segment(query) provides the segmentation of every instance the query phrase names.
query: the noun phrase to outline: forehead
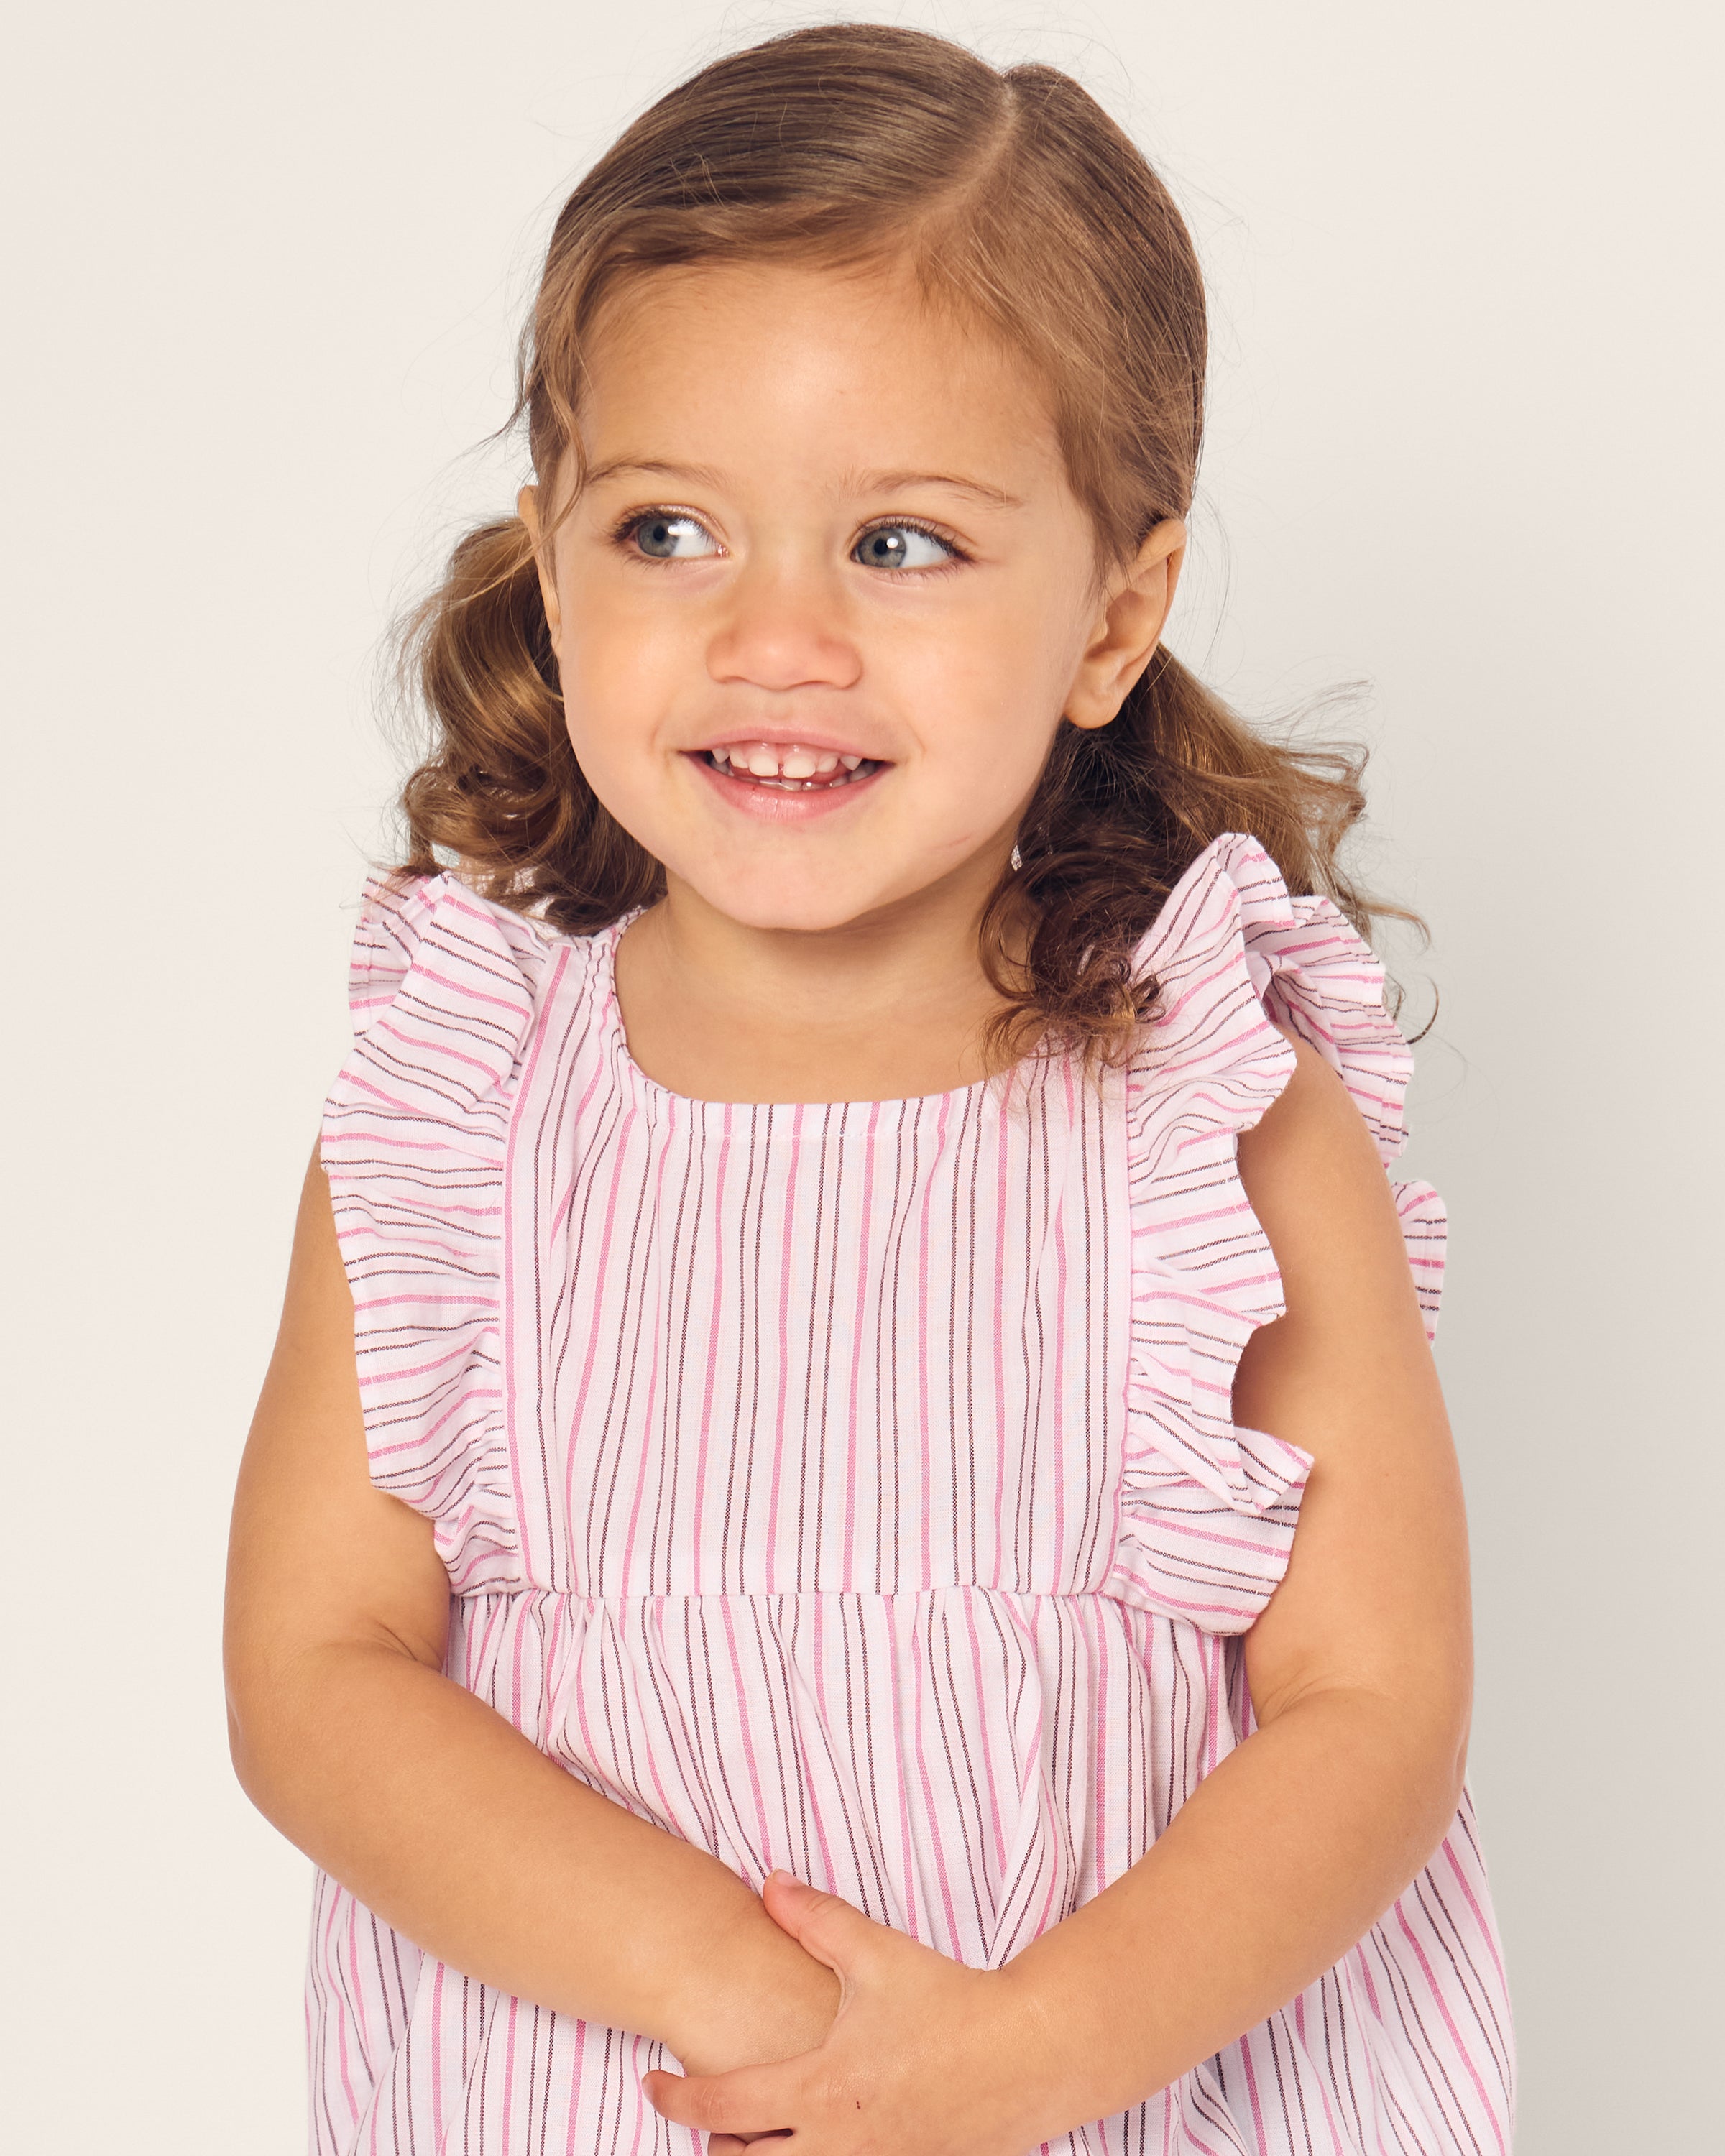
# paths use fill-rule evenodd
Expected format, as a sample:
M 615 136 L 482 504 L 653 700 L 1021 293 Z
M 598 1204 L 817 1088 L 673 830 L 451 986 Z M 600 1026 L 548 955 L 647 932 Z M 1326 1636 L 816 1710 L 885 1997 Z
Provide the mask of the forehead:
M 907 266 L 841 271 L 781 262 L 681 265 L 636 277 L 606 297 L 587 342 L 580 413 L 583 444 L 593 465 L 620 454 L 748 470 L 769 466 L 786 476 L 793 468 L 942 470 L 956 465 L 1014 495 L 1064 491 L 1064 472 L 1041 382 L 1024 357 L 981 323 L 924 300 Z

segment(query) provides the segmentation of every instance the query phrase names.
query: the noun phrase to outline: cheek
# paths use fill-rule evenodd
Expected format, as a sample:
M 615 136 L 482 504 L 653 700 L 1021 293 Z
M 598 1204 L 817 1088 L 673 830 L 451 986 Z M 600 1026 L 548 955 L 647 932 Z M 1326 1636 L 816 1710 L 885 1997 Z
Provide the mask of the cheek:
M 919 662 L 934 670 L 942 670 L 996 706 L 1003 704 L 1040 714 L 1059 711 L 1086 629 L 1086 611 L 1074 578 L 1054 548 L 1025 548 L 1022 558 L 983 571 L 968 583 L 955 586 L 953 602 L 943 607 Z
M 1046 759 L 1053 729 L 1049 724 L 1001 725 L 950 737 L 927 767 L 910 808 L 916 843 L 935 857 L 962 858 L 1019 816 L 1034 792 Z
M 991 798 L 1011 793 L 1032 779 L 1045 757 L 1070 683 L 1059 629 L 1029 594 L 1023 607 L 993 605 L 973 618 L 948 624 L 942 634 L 903 653 L 896 687 L 898 701 L 912 714 L 940 762 L 957 773 L 961 767 Z
M 660 622 L 625 608 L 595 603 L 590 593 L 585 603 L 565 604 L 559 665 L 567 730 L 583 764 L 625 769 L 632 755 L 649 745 L 690 663 Z

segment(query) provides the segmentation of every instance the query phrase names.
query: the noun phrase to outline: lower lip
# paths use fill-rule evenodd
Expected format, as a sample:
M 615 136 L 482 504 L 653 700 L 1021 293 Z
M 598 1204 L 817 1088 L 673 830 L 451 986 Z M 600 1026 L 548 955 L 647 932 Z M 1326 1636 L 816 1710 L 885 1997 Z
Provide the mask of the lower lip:
M 883 764 L 865 778 L 822 788 L 789 789 L 740 780 L 716 767 L 704 752 L 690 752 L 687 757 L 706 782 L 728 805 L 758 819 L 778 824 L 799 824 L 826 816 L 865 796 L 892 766 Z

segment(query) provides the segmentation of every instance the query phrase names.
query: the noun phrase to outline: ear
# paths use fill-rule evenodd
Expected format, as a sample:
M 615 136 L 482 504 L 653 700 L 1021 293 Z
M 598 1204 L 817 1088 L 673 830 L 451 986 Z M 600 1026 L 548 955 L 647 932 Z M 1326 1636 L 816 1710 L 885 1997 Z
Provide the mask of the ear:
M 530 483 L 520 489 L 516 503 L 517 514 L 526 528 L 535 554 L 542 601 L 554 653 L 560 654 L 561 613 L 550 547 L 544 545 L 540 489 Z
M 1165 518 L 1145 537 L 1132 565 L 1111 583 L 1068 692 L 1063 715 L 1076 726 L 1093 730 L 1111 721 L 1153 654 L 1168 614 L 1183 557 L 1188 530 L 1180 518 Z

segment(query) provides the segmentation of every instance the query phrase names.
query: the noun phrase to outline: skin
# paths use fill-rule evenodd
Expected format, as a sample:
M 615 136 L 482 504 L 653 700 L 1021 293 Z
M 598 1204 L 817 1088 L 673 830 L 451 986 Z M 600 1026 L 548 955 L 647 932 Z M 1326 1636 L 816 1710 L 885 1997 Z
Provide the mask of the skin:
M 542 583 L 573 747 L 593 790 L 666 869 L 667 898 L 624 933 L 617 954 L 618 992 L 634 1060 L 672 1091 L 750 1101 L 870 1099 L 944 1091 L 984 1075 L 974 1034 L 997 1003 L 977 960 L 976 921 L 1005 864 L 1057 726 L 1107 724 L 1153 651 L 1174 590 L 1186 533 L 1177 518 L 1158 524 L 1127 567 L 1101 581 L 1090 520 L 1070 492 L 1036 386 L 1012 353 L 922 311 L 901 275 L 841 280 L 814 271 L 732 266 L 658 275 L 598 325 L 583 421 L 592 478 L 542 550 Z M 765 730 L 824 734 L 892 765 L 833 814 L 787 829 L 734 811 L 686 753 L 720 736 L 745 742 Z M 854 557 L 896 515 L 938 528 L 957 551 L 910 534 L 911 566 L 885 570 Z M 651 560 L 619 522 L 673 510 L 694 521 L 675 560 Z M 1011 506 L 937 483 L 859 485 L 858 476 L 890 470 L 971 480 L 1011 499 Z M 540 536 L 567 501 L 567 466 L 552 501 L 524 488 L 519 513 Z M 620 459 L 674 468 L 608 471 Z
M 546 2005 L 663 2038 L 685 2073 L 649 2072 L 643 2087 L 664 2116 L 707 2131 L 712 2156 L 777 2133 L 803 2156 L 1009 2156 L 1141 2101 L 1287 2001 L 1345 1952 L 1417 1873 L 1450 1825 L 1461 1788 L 1471 1682 L 1466 1530 L 1454 1451 L 1386 1181 L 1369 1136 L 1333 1071 L 1299 1043 L 1286 1091 L 1239 1145 L 1240 1177 L 1281 1270 L 1287 1313 L 1248 1342 L 1235 1392 L 1236 1417 L 1314 1455 L 1288 1573 L 1245 1644 L 1257 1731 L 1205 1779 L 1146 1857 L 999 1970 L 968 1969 L 805 1884 L 774 1874 L 759 1897 L 718 1861 L 589 1790 L 442 1672 L 449 1584 L 427 1522 L 369 1483 L 352 1352 L 352 1313 L 321 1170 L 309 1172 L 280 1337 L 242 1467 L 230 1552 L 226 1664 L 235 1767 L 259 1808 L 372 1910 L 453 1965 Z M 657 273 L 601 322 L 582 420 L 590 461 L 675 468 L 611 470 L 576 497 L 526 489 L 575 751 L 599 797 L 666 866 L 667 896 L 620 940 L 618 989 L 631 1054 L 651 1078 L 691 1096 L 747 1101 L 891 1098 L 949 1090 L 983 1075 L 977 1029 L 995 1006 L 976 953 L 976 926 L 1057 726 L 1108 724 L 1161 634 L 1184 535 L 1171 520 L 1117 571 L 1101 575 L 1033 379 L 986 339 L 922 312 L 905 280 L 776 267 Z M 737 803 L 689 752 L 765 729 L 844 739 L 889 767 L 819 818 L 775 823 Z M 966 558 L 921 543 L 890 567 L 864 549 L 896 517 L 935 525 Z M 634 558 L 616 533 L 634 516 L 685 517 L 672 559 Z M 1012 505 L 928 481 L 865 482 L 881 471 L 963 474 Z

